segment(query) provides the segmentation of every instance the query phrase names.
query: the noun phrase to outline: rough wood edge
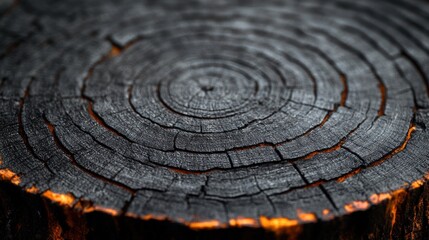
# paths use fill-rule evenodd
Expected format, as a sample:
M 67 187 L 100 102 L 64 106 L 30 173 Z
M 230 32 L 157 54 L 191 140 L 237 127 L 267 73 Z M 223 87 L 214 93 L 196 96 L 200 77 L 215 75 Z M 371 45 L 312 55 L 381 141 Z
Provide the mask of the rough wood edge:
M 262 231 L 273 239 L 310 239 L 316 236 L 321 237 L 316 232 L 324 231 L 333 227 L 339 230 L 330 232 L 330 234 L 338 234 L 346 239 L 362 236 L 378 239 L 380 236 L 395 240 L 399 237 L 406 237 L 405 234 L 412 239 L 420 239 L 429 234 L 428 221 L 429 212 L 428 203 L 429 199 L 428 188 L 429 173 L 415 181 L 391 192 L 371 194 L 370 200 L 356 200 L 343 206 L 347 213 L 339 217 L 333 216 L 328 210 L 322 214 L 327 217 L 318 220 L 316 215 L 297 208 L 298 219 L 278 218 L 269 218 L 262 216 L 258 219 L 243 217 L 232 219 L 227 223 L 223 223 L 217 220 L 211 220 L 191 222 L 180 219 L 170 219 L 166 216 L 151 215 L 139 216 L 128 213 L 122 213 L 117 210 L 95 205 L 84 199 L 78 199 L 70 193 L 57 193 L 50 190 L 40 192 L 35 186 L 27 187 L 20 186 L 21 182 L 19 175 L 4 167 L 0 172 L 0 185 L 7 184 L 22 192 L 25 198 L 36 199 L 49 204 L 50 208 L 62 212 L 60 216 L 65 216 L 68 227 L 75 232 L 77 228 L 81 234 L 82 229 L 91 229 L 96 232 L 106 229 L 93 228 L 94 222 L 88 221 L 94 214 L 99 222 L 102 218 L 118 220 L 123 224 L 130 220 L 139 222 L 144 225 L 148 223 L 158 225 L 177 225 L 184 231 L 190 231 L 190 236 L 204 236 L 209 237 L 210 233 L 217 230 L 221 234 L 231 231 L 239 237 L 245 232 Z M 61 239 L 63 231 L 58 224 L 50 225 L 48 234 L 56 239 Z M 348 234 L 357 227 L 362 232 Z M 408 232 L 403 230 L 410 227 L 414 231 Z M 364 222 L 358 222 L 363 218 L 367 220 Z M 321 239 L 328 239 L 331 237 L 325 236 Z M 76 236 L 78 240 L 83 236 Z M 51 210 L 47 210 L 49 216 Z M 113 231 L 122 232 L 118 229 Z

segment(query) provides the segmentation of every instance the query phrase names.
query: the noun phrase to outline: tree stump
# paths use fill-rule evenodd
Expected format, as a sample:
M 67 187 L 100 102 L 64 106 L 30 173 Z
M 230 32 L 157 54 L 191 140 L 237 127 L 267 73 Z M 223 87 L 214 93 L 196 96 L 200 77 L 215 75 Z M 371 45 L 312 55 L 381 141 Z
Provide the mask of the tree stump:
M 264 1 L 220 0 L 169 1 L 101 0 L 88 1 L 8 0 L 0 3 L 0 177 L 0 239 L 81 239 L 85 238 L 134 239 L 255 239 L 268 238 L 293 239 L 429 239 L 428 185 L 429 173 L 429 55 L 429 3 L 421 1 L 373 1 L 337 0 L 326 2 L 314 0 Z

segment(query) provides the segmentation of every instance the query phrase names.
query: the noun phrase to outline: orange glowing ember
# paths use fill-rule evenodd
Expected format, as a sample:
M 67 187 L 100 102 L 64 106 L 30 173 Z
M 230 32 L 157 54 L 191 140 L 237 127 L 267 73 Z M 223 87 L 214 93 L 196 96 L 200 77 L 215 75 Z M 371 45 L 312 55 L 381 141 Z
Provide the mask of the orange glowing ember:
M 149 214 L 147 215 L 146 215 L 142 217 L 140 217 L 144 220 L 156 220 L 160 221 L 167 220 L 167 217 L 163 215 L 153 215 Z
M 72 194 L 68 193 L 64 194 L 52 192 L 51 190 L 47 190 L 41 195 L 59 204 L 60 205 L 65 206 L 72 207 L 74 202 L 75 202 L 75 198 Z
M 110 215 L 114 216 L 118 216 L 119 215 L 119 211 L 114 209 L 102 207 L 100 206 L 84 206 L 80 208 L 82 208 L 82 212 L 85 213 L 90 213 L 96 211 L 103 212 Z
M 253 226 L 257 226 L 257 221 L 255 219 L 251 218 L 242 218 L 241 217 L 234 219 L 230 219 L 229 221 L 229 225 L 233 227 Z
M 112 46 L 112 47 L 108 55 L 109 58 L 112 58 L 118 56 L 121 52 L 122 50 L 118 47 L 116 46 Z
M 13 184 L 15 185 L 19 185 L 21 182 L 21 180 L 19 176 L 15 173 L 9 169 L 0 169 L 0 179 L 2 180 L 9 181 Z
M 35 194 L 39 192 L 39 189 L 37 187 L 33 186 L 31 187 L 30 187 L 24 190 L 29 193 Z
M 424 184 L 424 180 L 422 179 L 418 179 L 420 180 L 417 180 L 411 183 L 410 187 L 411 189 L 415 189 L 418 188 Z
M 387 199 L 389 199 L 393 196 L 389 193 L 382 193 L 378 194 L 373 194 L 370 196 L 370 200 L 373 204 L 377 204 Z
M 368 209 L 370 206 L 369 202 L 367 201 L 354 201 L 350 203 L 345 205 L 344 208 L 346 212 L 351 213 L 356 211 L 360 211 Z
M 219 228 L 223 226 L 218 220 L 209 220 L 209 221 L 191 222 L 188 225 L 190 228 L 195 230 L 206 229 Z
M 330 220 L 334 218 L 335 217 L 331 210 L 329 209 L 325 209 L 322 211 L 323 219 L 328 220 Z
M 298 209 L 297 212 L 298 217 L 301 221 L 306 222 L 316 222 L 317 220 L 317 218 L 315 214 L 313 213 L 308 213 L 304 212 L 300 209 Z
M 322 212 L 323 215 L 325 216 L 330 214 L 332 212 L 328 209 L 324 209 Z
M 261 216 L 259 220 L 260 220 L 260 223 L 263 228 L 276 231 L 277 230 L 286 228 L 296 226 L 298 225 L 298 221 L 296 220 L 285 218 L 269 218 L 262 216 Z
M 346 179 L 350 178 L 350 177 L 355 175 L 362 171 L 362 169 L 360 168 L 358 168 L 354 170 L 339 177 L 336 181 L 340 183 L 345 181 Z
M 114 209 L 108 208 L 97 206 L 96 205 L 95 210 L 103 212 L 109 214 L 113 216 L 117 216 L 119 215 L 119 211 L 118 211 Z

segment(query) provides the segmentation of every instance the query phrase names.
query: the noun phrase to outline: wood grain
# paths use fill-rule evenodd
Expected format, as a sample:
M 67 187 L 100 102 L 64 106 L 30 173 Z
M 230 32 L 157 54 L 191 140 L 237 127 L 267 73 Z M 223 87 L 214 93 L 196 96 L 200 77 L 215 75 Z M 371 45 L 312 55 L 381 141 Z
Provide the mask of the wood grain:
M 34 208 L 47 213 L 40 220 L 72 214 L 80 236 L 104 231 L 130 235 L 141 224 L 154 221 L 181 232 L 187 238 L 216 236 L 240 238 L 253 231 L 258 238 L 265 230 L 268 237 L 332 239 L 341 236 L 345 239 L 356 237 L 380 239 L 396 238 L 425 239 L 428 235 L 427 181 L 429 169 L 429 4 L 422 1 L 369 1 L 335 0 L 327 2 L 313 0 L 265 1 L 122 1 L 36 1 L 22 0 L 0 2 L 0 177 L 15 186 L 3 187 L 2 192 L 22 197 L 24 203 L 36 197 Z M 103 219 L 121 219 L 116 227 L 103 228 Z M 11 236 L 19 230 L 5 227 L 1 229 Z M 3 206 L 12 209 L 20 207 L 5 200 Z M 37 229 L 41 239 L 50 228 Z M 61 221 L 62 237 L 66 238 L 65 223 Z M 18 217 L 6 214 L 0 221 Z M 179 237 L 172 229 L 171 237 Z M 65 213 L 49 215 L 51 211 Z M 356 230 L 357 221 L 363 227 Z

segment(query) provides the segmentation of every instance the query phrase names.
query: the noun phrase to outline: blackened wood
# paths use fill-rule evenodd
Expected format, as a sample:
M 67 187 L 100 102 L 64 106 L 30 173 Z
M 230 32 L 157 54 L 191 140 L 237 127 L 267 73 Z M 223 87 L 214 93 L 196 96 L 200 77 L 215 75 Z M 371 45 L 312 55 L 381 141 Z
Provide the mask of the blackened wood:
M 0 6 L 0 176 L 7 184 L 2 189 L 2 222 L 13 221 L 14 227 L 3 225 L 4 237 L 33 235 L 42 239 L 53 234 L 65 238 L 104 235 L 114 238 L 146 236 L 155 237 L 141 227 L 173 229 L 163 237 L 203 238 L 315 238 L 400 238 L 425 239 L 429 236 L 426 181 L 429 177 L 429 28 L 429 5 L 422 1 L 364 1 L 338 0 L 323 2 L 313 0 L 267 1 L 132 1 L 22 1 L 3 1 Z M 28 211 L 28 218 L 17 216 Z M 11 196 L 21 199 L 13 203 Z

